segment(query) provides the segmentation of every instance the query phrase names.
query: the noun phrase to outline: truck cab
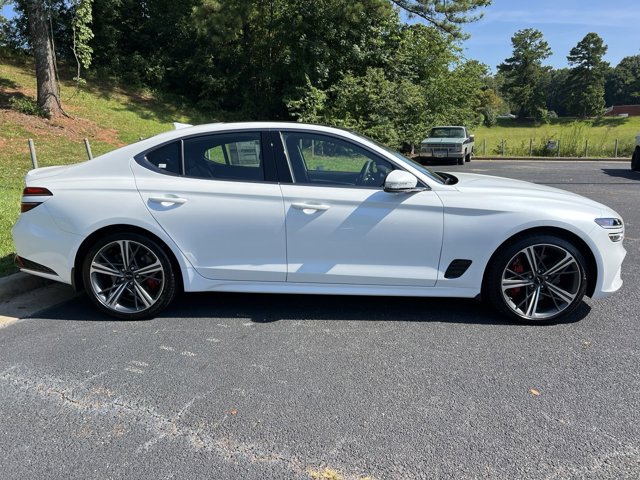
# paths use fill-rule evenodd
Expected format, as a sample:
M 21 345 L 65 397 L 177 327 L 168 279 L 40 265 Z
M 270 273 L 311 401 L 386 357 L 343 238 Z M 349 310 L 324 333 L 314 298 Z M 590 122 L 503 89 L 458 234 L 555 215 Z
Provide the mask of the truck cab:
M 426 139 L 421 142 L 419 154 L 421 158 L 446 159 L 453 159 L 460 165 L 470 161 L 474 150 L 474 136 L 469 133 L 466 127 L 462 126 L 437 126 L 432 127 Z

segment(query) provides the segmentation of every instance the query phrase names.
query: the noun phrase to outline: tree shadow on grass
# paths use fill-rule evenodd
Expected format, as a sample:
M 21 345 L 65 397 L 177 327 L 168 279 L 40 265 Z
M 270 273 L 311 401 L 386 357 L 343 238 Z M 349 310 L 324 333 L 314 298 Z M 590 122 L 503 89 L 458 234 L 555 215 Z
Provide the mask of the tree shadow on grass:
M 183 98 L 175 95 L 156 93 L 152 95 L 146 92 L 141 88 L 122 88 L 115 78 L 92 79 L 82 86 L 82 90 L 106 100 L 113 100 L 115 96 L 123 97 L 115 109 L 119 111 L 129 111 L 142 119 L 168 123 L 178 121 L 186 114 L 190 122 L 199 123 L 218 121 L 214 118 L 208 118 L 193 105 Z
M 596 127 L 600 127 L 604 126 L 609 127 L 614 127 L 621 126 L 629 122 L 629 117 L 599 117 L 601 118 L 593 119 L 592 126 Z
M 18 270 L 15 264 L 15 254 L 11 253 L 4 256 L 5 257 L 0 257 L 0 276 L 4 276 L 12 274 L 17 272 Z
M 18 88 L 18 84 L 12 80 L 6 78 L 0 77 L 0 108 L 10 108 L 9 100 L 11 97 L 26 98 L 26 97 L 23 93 L 15 91 L 10 91 Z

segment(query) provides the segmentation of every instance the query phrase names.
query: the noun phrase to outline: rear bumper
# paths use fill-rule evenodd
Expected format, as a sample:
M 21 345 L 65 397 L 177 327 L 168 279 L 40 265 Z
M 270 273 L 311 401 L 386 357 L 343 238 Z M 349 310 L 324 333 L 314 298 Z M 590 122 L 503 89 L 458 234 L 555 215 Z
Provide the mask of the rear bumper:
M 17 257 L 16 262 L 21 271 L 68 284 L 72 283 L 71 273 L 76 250 L 83 239 L 79 236 L 60 230 L 47 210 L 47 206 L 43 204 L 34 209 L 20 215 L 12 231 L 14 243 L 16 247 Z M 24 260 L 20 264 L 18 258 Z

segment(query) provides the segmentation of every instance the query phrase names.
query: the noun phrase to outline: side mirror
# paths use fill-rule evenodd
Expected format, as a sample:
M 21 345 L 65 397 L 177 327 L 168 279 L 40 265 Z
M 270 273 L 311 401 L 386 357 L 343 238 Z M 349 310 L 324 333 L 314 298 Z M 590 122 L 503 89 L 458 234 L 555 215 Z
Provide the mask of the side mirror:
M 390 193 L 408 193 L 422 191 L 426 189 L 417 187 L 418 179 L 411 173 L 401 170 L 393 170 L 386 177 L 384 185 L 384 191 Z

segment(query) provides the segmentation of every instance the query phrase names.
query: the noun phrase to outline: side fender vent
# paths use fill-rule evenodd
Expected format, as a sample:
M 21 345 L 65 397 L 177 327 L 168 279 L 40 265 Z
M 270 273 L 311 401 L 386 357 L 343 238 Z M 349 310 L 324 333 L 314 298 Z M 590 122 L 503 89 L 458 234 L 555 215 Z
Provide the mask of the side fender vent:
M 456 259 L 451 262 L 446 271 L 444 277 L 447 279 L 453 279 L 461 277 L 472 263 L 472 261 L 467 259 Z

